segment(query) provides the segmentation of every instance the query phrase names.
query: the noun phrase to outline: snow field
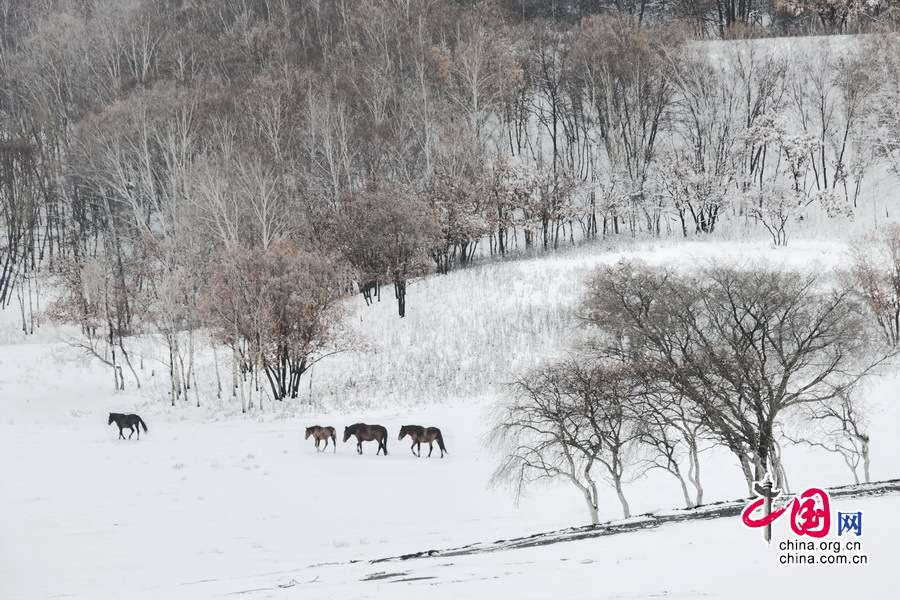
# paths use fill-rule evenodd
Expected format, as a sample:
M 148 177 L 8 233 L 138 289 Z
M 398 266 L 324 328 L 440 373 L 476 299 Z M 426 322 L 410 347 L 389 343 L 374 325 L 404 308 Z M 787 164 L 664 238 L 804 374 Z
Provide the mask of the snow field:
M 144 388 L 113 392 L 111 374 L 99 364 L 80 361 L 46 329 L 25 344 L 5 321 L 0 360 L 0 598 L 7 600 L 43 598 L 221 598 L 235 593 L 247 598 L 541 598 L 752 597 L 764 586 L 792 597 L 895 598 L 900 587 L 900 577 L 893 565 L 900 526 L 893 515 L 900 507 L 898 496 L 834 501 L 835 510 L 865 511 L 863 550 L 871 557 L 868 566 L 778 565 L 778 553 L 734 518 L 669 525 L 646 531 L 515 551 L 372 564 L 373 559 L 519 537 L 588 523 L 578 492 L 565 484 L 536 486 L 517 506 L 507 491 L 486 485 L 497 462 L 485 444 L 490 405 L 515 374 L 559 354 L 579 334 L 570 312 L 580 293 L 580 280 L 599 262 L 616 262 L 623 252 L 592 254 L 587 248 L 540 260 L 508 261 L 426 280 L 409 287 L 409 317 L 398 321 L 392 299 L 357 311 L 354 326 L 370 345 L 368 354 L 334 356 L 315 367 L 311 396 L 281 403 L 264 402 L 263 411 L 241 416 L 237 399 L 215 400 L 208 361 L 200 374 L 201 407 L 168 405 L 164 378 L 146 375 L 154 361 L 145 359 Z M 776 251 L 763 244 L 649 245 L 631 250 L 628 255 L 689 265 L 715 253 L 739 258 L 764 255 L 798 265 L 839 263 L 840 246 L 809 241 Z M 872 479 L 896 478 L 900 453 L 898 383 L 891 378 L 872 386 Z M 850 473 L 839 457 L 791 446 L 784 453 L 792 490 L 851 483 Z M 358 421 L 383 424 L 389 431 L 389 457 L 375 456 L 375 442 L 363 443 L 364 456 L 356 455 L 354 439 L 316 455 L 313 440 L 302 440 L 305 427 L 316 424 L 342 428 Z M 680 507 L 681 498 L 674 478 L 654 472 L 625 488 L 634 515 Z M 728 452 L 718 448 L 702 455 L 707 502 L 746 496 L 741 474 Z M 397 436 L 401 424 L 440 426 L 450 454 L 417 459 Z M 116 426 L 106 424 L 108 412 L 138 412 L 150 428 L 139 440 L 121 441 Z M 620 518 L 620 506 L 609 491 L 600 510 L 603 521 Z M 785 523 L 776 524 L 775 541 L 789 536 Z

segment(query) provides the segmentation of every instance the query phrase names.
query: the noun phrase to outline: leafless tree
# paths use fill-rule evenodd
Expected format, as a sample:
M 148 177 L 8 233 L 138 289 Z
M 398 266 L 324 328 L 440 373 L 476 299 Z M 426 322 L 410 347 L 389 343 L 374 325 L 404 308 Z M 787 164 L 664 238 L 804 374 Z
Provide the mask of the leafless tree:
M 641 431 L 634 413 L 638 390 L 636 380 L 627 367 L 596 364 L 584 365 L 582 361 L 571 360 L 532 374 L 516 383 L 511 397 L 498 406 L 490 435 L 492 442 L 504 457 L 492 478 L 492 483 L 511 485 L 520 496 L 527 485 L 538 480 L 563 478 L 573 484 L 583 495 L 593 524 L 598 524 L 600 484 L 605 482 L 616 491 L 625 519 L 631 515 L 622 485 L 636 466 L 635 454 Z
M 675 394 L 663 392 L 659 377 L 645 370 L 642 364 L 631 365 L 637 376 L 644 382 L 641 397 L 635 409 L 641 430 L 640 443 L 651 451 L 646 459 L 647 469 L 657 468 L 669 473 L 678 480 L 686 507 L 691 508 L 702 504 L 704 491 L 701 481 L 700 453 L 703 449 L 703 439 L 706 433 L 705 420 L 690 401 Z M 688 482 L 693 487 L 693 498 L 688 489 Z
M 825 43 L 814 53 L 796 55 L 792 64 L 787 94 L 792 114 L 801 131 L 814 137 L 819 142 L 810 158 L 809 167 L 814 180 L 814 189 L 819 192 L 838 192 L 848 207 L 856 207 L 863 179 L 872 161 L 862 141 L 866 115 L 871 113 L 873 100 L 880 83 L 867 48 L 842 49 L 833 43 Z
M 666 118 L 673 99 L 673 88 L 665 72 L 665 63 L 658 40 L 644 30 L 631 18 L 587 18 L 580 26 L 573 44 L 578 50 L 573 58 L 584 96 L 584 104 L 596 129 L 595 141 L 604 149 L 604 174 L 609 179 L 617 179 L 628 187 L 618 195 L 630 199 L 633 210 L 644 214 L 648 232 L 655 235 L 660 233 L 661 208 L 657 199 L 646 186 L 657 153 L 658 139 L 667 124 Z M 632 231 L 638 225 L 632 220 Z
M 167 369 L 170 381 L 170 399 L 173 407 L 180 398 L 187 402 L 190 393 L 196 386 L 195 358 L 200 339 L 198 332 L 205 324 L 198 302 L 201 294 L 208 257 L 214 248 L 197 236 L 191 235 L 186 229 L 190 225 L 182 221 L 169 236 L 158 238 L 147 236 L 140 240 L 142 260 L 139 269 L 142 281 L 135 293 L 135 302 L 142 331 L 151 335 L 159 335 L 167 352 L 161 361 Z M 195 406 L 200 406 L 200 394 L 194 391 Z
M 132 364 L 126 341 L 135 333 L 134 292 L 137 288 L 136 280 L 138 273 L 135 263 L 126 259 L 120 248 L 115 247 L 118 240 L 108 237 L 106 244 L 96 256 L 67 260 L 56 276 L 62 293 L 46 308 L 49 318 L 58 323 L 78 325 L 80 336 L 64 335 L 64 341 L 70 346 L 110 367 L 114 375 L 115 390 L 124 389 L 123 361 L 131 371 L 137 387 L 141 386 L 140 380 Z
M 900 345 L 900 227 L 896 224 L 888 224 L 877 233 L 867 236 L 850 244 L 851 264 L 844 274 L 868 309 L 887 343 L 895 347 Z
M 883 365 L 897 352 L 881 345 L 849 288 L 828 282 L 822 272 L 802 272 L 768 264 L 725 265 L 714 262 L 690 275 L 633 261 L 623 261 L 614 266 L 600 268 L 590 280 L 585 306 L 587 319 L 598 328 L 597 353 L 645 364 L 660 376 L 660 384 L 692 403 L 711 434 L 737 456 L 749 487 L 766 473 L 780 471 L 776 432 L 785 411 L 796 406 L 826 403 L 846 392 Z
M 0 239 L 0 307 L 6 307 L 12 299 L 12 291 L 17 281 L 27 273 L 36 270 L 41 209 L 43 203 L 35 177 L 36 148 L 27 141 L 21 140 L 0 141 L 0 211 L 3 215 L 2 232 Z M 29 332 L 28 324 L 25 320 L 23 307 L 23 330 Z M 33 320 L 30 328 L 33 334 Z
M 863 138 L 874 150 L 875 154 L 887 165 L 894 177 L 900 177 L 900 145 L 898 135 L 900 131 L 900 70 L 900 42 L 895 35 L 874 36 L 864 42 L 864 52 L 869 56 L 875 58 L 870 66 L 878 83 L 878 86 L 869 116 L 866 120 L 866 133 Z
M 675 90 L 672 113 L 673 135 L 668 137 L 661 167 L 657 175 L 663 189 L 670 198 L 681 224 L 682 234 L 687 238 L 688 232 L 686 217 L 690 215 L 695 233 L 712 233 L 737 192 L 736 177 L 740 153 L 739 139 L 742 127 L 741 97 L 728 68 L 713 59 L 704 50 L 693 45 L 686 44 L 673 50 L 667 50 L 668 75 Z
M 870 438 L 868 432 L 870 421 L 870 412 L 856 391 L 852 391 L 825 402 L 804 406 L 796 418 L 801 424 L 792 428 L 795 432 L 787 437 L 794 443 L 801 444 L 839 454 L 852 473 L 856 484 L 860 483 L 860 467 L 862 467 L 862 480 L 866 483 L 870 483 Z

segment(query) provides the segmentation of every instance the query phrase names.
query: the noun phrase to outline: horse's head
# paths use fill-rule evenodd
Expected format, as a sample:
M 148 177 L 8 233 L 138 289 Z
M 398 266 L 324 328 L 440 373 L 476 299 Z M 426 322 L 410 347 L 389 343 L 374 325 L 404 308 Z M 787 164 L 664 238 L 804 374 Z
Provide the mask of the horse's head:
M 343 442 L 347 442 L 351 435 L 352 435 L 351 428 L 346 426 L 344 431 L 343 438 Z
M 108 424 L 111 424 L 115 421 L 113 413 L 110 413 L 109 416 Z
M 398 440 L 402 440 L 406 435 L 411 433 L 407 430 L 407 426 L 401 426 L 399 433 Z
M 316 427 L 307 427 L 305 433 L 305 438 L 303 439 L 308 439 L 313 432 L 315 428 Z

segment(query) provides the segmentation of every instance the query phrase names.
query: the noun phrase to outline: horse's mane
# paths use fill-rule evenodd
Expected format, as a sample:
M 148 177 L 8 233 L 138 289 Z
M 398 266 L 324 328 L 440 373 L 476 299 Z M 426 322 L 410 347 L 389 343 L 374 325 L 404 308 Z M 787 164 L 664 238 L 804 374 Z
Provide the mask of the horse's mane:
M 348 433 L 353 434 L 357 431 L 357 429 L 365 425 L 364 423 L 355 423 L 355 424 L 348 426 L 346 429 Z

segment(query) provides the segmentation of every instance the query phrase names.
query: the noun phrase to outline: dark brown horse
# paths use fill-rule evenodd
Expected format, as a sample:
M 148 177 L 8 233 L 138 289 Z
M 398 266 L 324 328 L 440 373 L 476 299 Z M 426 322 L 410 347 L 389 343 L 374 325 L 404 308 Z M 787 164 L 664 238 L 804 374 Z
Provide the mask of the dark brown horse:
M 449 453 L 445 447 L 440 429 L 436 427 L 430 427 L 426 428 L 418 425 L 407 425 L 401 427 L 398 438 L 398 440 L 402 440 L 408 434 L 412 440 L 411 450 L 415 456 L 421 457 L 421 443 L 429 443 L 429 452 L 427 457 L 431 456 L 433 449 L 433 442 L 437 440 L 441 454 L 442 459 L 445 452 Z
M 332 427 L 322 427 L 318 425 L 306 428 L 305 439 L 308 439 L 311 435 L 314 436 L 316 451 L 319 452 L 319 447 L 321 439 L 325 441 L 324 447 L 321 451 L 327 450 L 328 439 L 331 438 L 333 445 L 333 452 L 336 452 L 336 430 Z
M 388 453 L 386 443 L 388 436 L 387 429 L 380 425 L 369 425 L 362 423 L 356 423 L 356 424 L 346 427 L 344 431 L 343 441 L 347 442 L 351 435 L 355 435 L 357 439 L 357 452 L 362 455 L 362 442 L 374 440 L 378 442 L 378 448 L 376 455 L 383 450 L 386 456 Z
M 120 430 L 120 435 L 119 437 L 124 439 L 123 428 L 131 428 L 131 433 L 128 437 L 130 440 L 136 429 L 138 433 L 138 441 L 140 436 L 140 427 L 135 427 L 141 425 L 146 433 L 148 429 L 141 417 L 135 414 L 128 414 L 110 413 L 109 416 L 108 425 L 114 422 L 116 423 Z

